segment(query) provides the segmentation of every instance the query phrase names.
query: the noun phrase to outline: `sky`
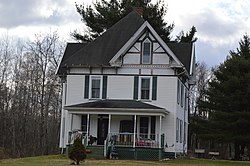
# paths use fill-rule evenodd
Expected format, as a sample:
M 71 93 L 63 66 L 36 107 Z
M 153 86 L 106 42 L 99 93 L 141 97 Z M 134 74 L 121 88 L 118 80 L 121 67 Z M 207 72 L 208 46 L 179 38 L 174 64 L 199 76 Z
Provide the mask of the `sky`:
M 250 0 L 167 0 L 163 0 L 168 9 L 167 14 L 165 18 L 166 22 L 176 24 L 172 35 L 173 40 L 182 30 L 187 33 L 193 25 L 197 28 L 196 36 L 198 39 L 195 44 L 196 50 L 196 60 L 200 62 L 205 62 L 208 66 L 213 67 L 218 65 L 224 61 L 229 54 L 229 50 L 236 50 L 239 46 L 238 44 L 245 34 L 249 34 L 250 28 L 250 12 L 249 8 L 250 4 Z M 69 33 L 77 30 L 80 32 L 84 31 L 86 27 L 84 25 L 81 21 L 80 15 L 76 12 L 75 3 L 80 4 L 91 4 L 94 0 L 44 0 L 40 1 L 34 0 L 0 0 L 0 36 L 8 35 L 16 38 L 32 39 L 38 33 L 44 33 L 57 31 L 60 36 L 67 42 L 71 42 L 73 41 Z M 158 0 L 152 0 L 153 4 Z

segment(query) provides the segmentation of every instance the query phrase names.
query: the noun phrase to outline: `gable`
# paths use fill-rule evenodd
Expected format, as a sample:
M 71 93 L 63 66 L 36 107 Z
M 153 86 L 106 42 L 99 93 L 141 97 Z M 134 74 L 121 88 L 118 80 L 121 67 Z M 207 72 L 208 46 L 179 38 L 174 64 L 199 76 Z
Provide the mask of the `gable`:
M 144 19 L 140 17 L 137 13 L 133 11 L 118 22 L 109 29 L 99 37 L 93 41 L 89 43 L 84 47 L 75 53 L 69 58 L 65 61 L 65 64 L 69 65 L 69 66 L 73 64 L 75 66 L 109 66 L 109 62 L 110 60 L 116 53 L 134 34 L 140 26 L 144 23 Z
M 188 71 L 191 71 L 193 59 L 189 48 L 179 43 L 170 44 L 166 44 L 147 21 L 145 21 L 137 12 L 133 11 L 122 19 L 109 29 L 102 35 L 93 41 L 89 43 L 85 44 L 73 43 L 75 44 L 68 44 L 61 62 L 57 71 L 57 74 L 62 75 L 60 74 L 65 73 L 67 68 L 74 67 L 118 67 L 124 64 L 141 64 L 142 60 L 141 55 L 143 51 L 142 46 L 144 41 L 149 40 L 151 43 L 150 47 L 147 51 L 149 52 L 149 50 L 153 53 L 149 64 L 158 65 L 168 65 L 168 67 L 173 67 L 184 68 Z M 192 53 L 192 47 L 191 50 Z
M 169 64 L 170 60 L 169 56 L 165 51 L 164 49 L 157 40 L 151 33 L 146 30 L 130 48 L 125 54 L 124 56 L 121 56 L 121 58 L 117 60 L 122 62 L 119 62 L 123 65 L 136 64 L 143 64 L 142 61 L 142 59 L 143 45 L 145 41 L 150 43 L 151 48 L 150 49 L 151 54 L 150 64 Z
M 152 44 L 151 49 L 152 58 L 149 64 L 164 64 L 173 65 L 176 67 L 183 67 L 183 65 L 181 62 L 173 52 L 168 46 L 161 38 L 147 21 L 144 22 L 144 23 L 136 32 L 127 42 L 115 55 L 110 61 L 111 66 L 119 66 L 123 64 L 130 64 L 128 63 L 137 64 L 142 64 L 142 58 L 143 46 L 142 45 L 144 41 L 148 40 Z

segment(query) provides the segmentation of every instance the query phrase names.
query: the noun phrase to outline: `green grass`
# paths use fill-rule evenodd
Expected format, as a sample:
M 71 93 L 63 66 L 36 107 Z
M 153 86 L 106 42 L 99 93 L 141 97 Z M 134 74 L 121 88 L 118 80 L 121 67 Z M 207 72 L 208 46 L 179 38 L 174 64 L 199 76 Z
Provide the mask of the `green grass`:
M 118 166 L 116 165 L 123 166 L 131 166 L 129 165 L 138 166 L 146 166 L 148 165 L 161 166 L 165 165 L 170 166 L 229 166 L 249 166 L 250 162 L 229 161 L 225 160 L 216 160 L 194 159 L 180 159 L 165 161 L 146 161 L 124 160 L 93 160 L 89 159 L 84 162 L 81 162 L 80 165 L 89 166 Z M 24 158 L 0 160 L 0 166 L 68 166 L 73 162 L 63 155 L 50 155 L 48 156 L 41 156 Z

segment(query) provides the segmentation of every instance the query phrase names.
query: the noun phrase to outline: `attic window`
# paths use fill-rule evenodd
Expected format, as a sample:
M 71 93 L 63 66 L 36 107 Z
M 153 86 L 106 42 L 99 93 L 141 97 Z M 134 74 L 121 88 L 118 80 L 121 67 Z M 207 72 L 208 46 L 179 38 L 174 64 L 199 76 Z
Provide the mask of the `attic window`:
M 143 52 L 142 57 L 142 64 L 150 64 L 151 62 L 151 43 L 149 39 L 148 39 L 144 40 L 144 41 L 142 45 L 143 48 L 142 49 Z

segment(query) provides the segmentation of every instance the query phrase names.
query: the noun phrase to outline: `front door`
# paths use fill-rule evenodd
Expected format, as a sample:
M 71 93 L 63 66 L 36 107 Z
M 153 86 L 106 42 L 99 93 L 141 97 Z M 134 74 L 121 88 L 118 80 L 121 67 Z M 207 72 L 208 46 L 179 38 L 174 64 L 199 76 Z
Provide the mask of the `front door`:
M 100 145 L 104 145 L 104 140 L 106 139 L 108 132 L 108 123 L 109 121 L 107 117 L 103 117 L 102 116 L 98 117 L 98 122 L 97 137 L 97 144 Z

